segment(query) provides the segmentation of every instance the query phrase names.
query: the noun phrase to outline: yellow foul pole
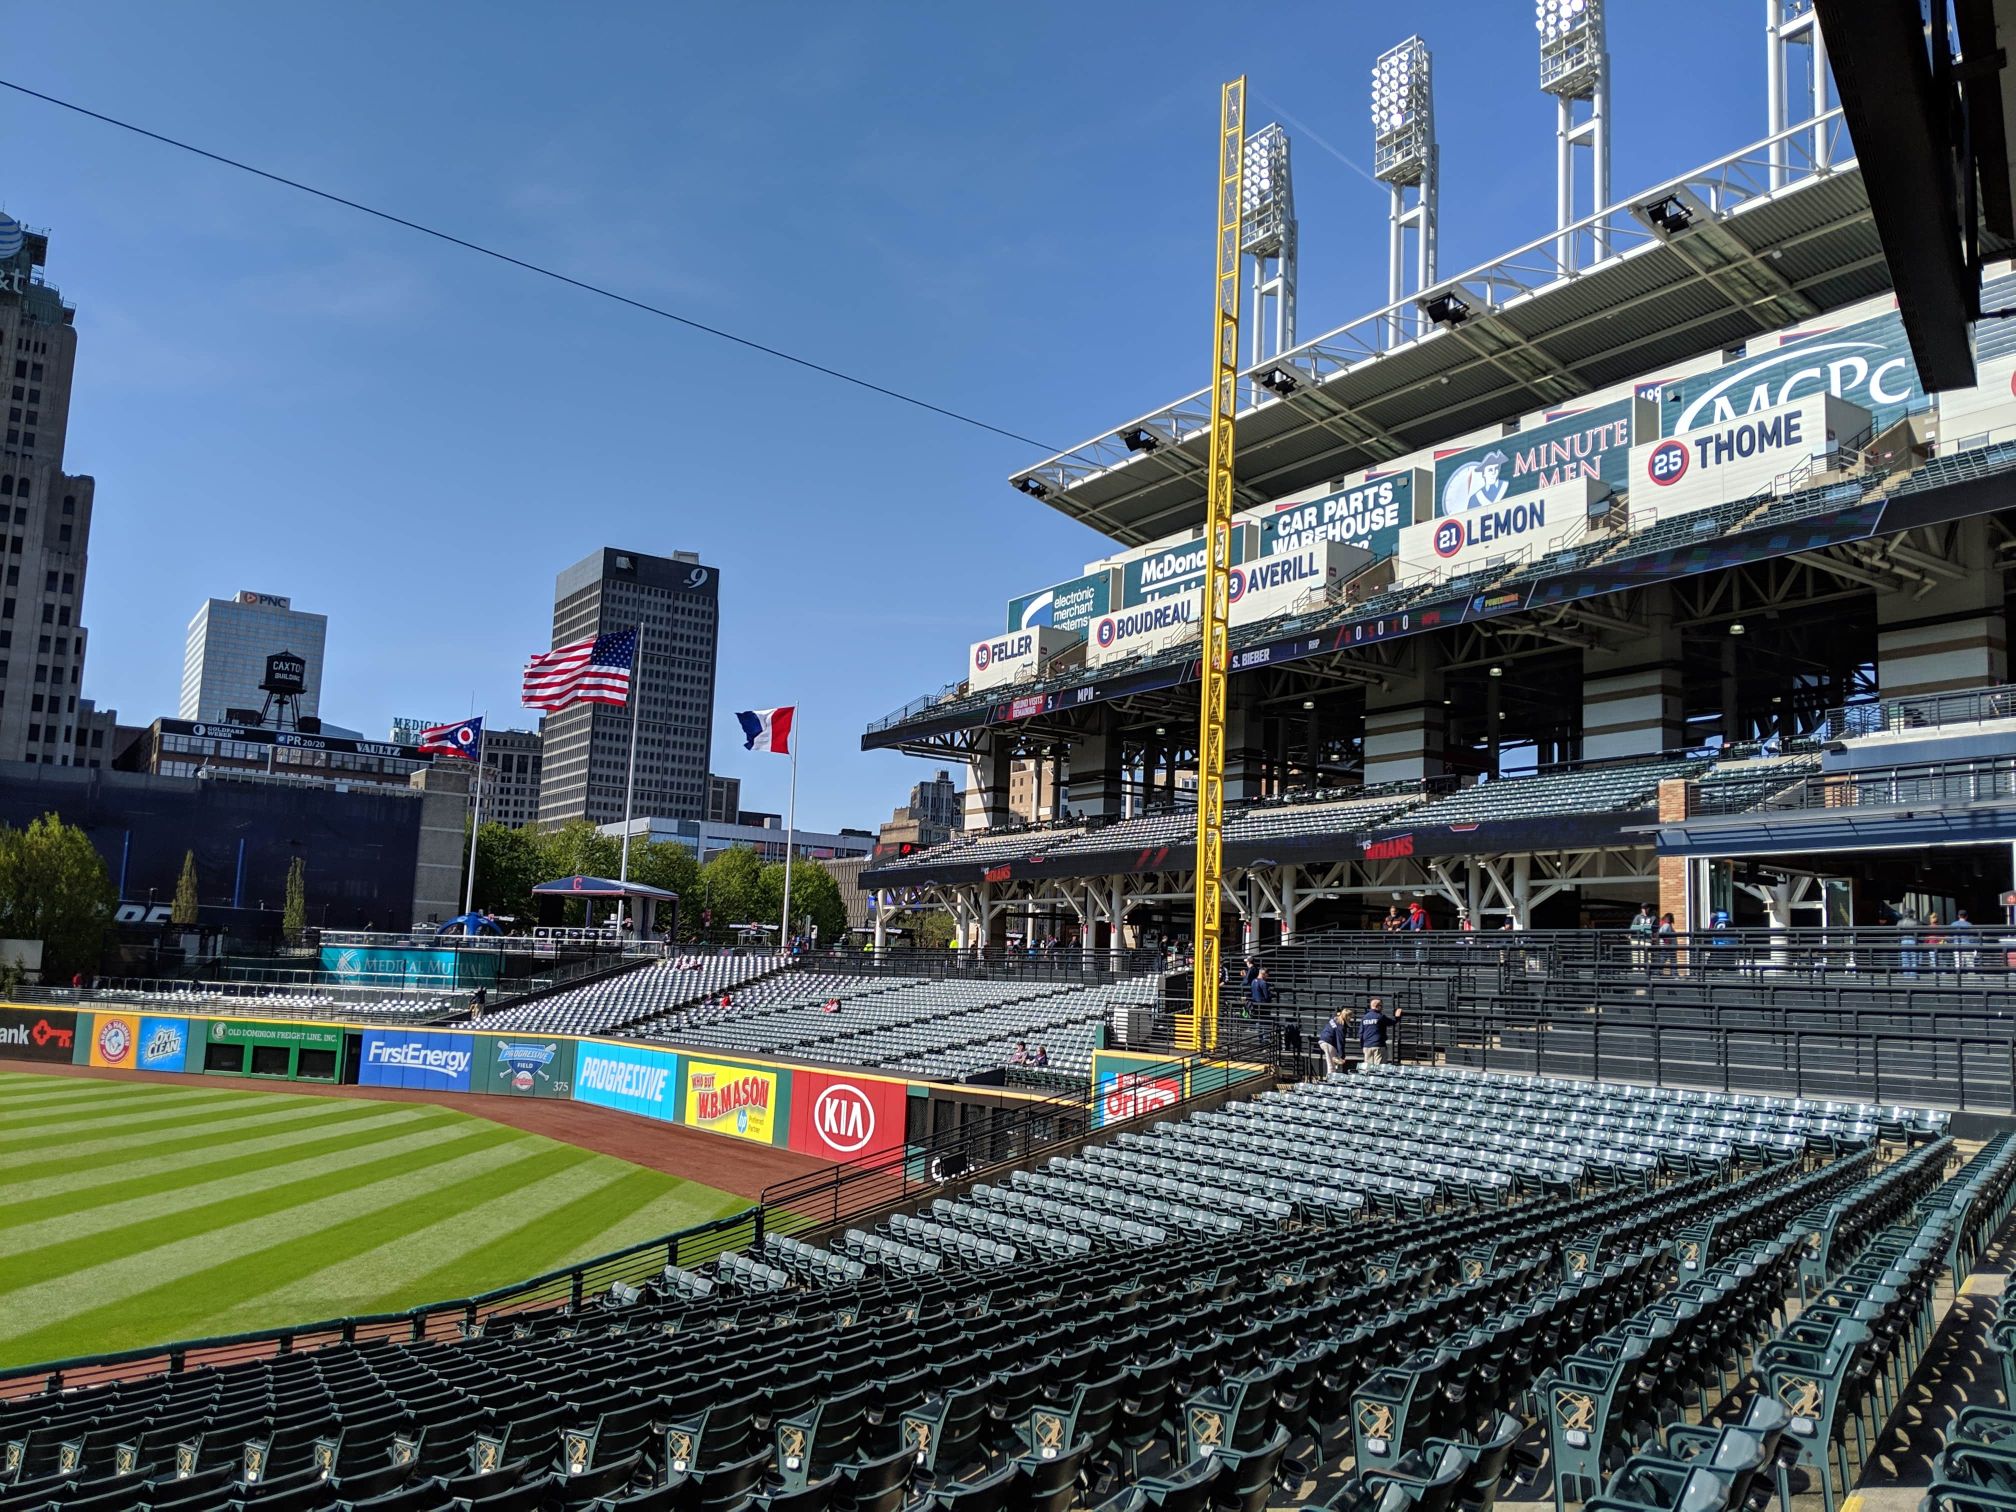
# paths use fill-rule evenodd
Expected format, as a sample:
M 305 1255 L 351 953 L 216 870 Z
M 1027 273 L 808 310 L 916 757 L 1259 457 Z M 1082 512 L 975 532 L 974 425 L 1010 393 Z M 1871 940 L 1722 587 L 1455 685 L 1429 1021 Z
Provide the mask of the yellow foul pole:
M 1245 76 L 1222 86 L 1207 524 L 1208 562 L 1203 586 L 1193 970 L 1194 1033 L 1201 1048 L 1217 1044 L 1221 969 L 1220 931 L 1229 628 L 1230 535 L 1234 501 L 1234 433 L 1239 355 Z

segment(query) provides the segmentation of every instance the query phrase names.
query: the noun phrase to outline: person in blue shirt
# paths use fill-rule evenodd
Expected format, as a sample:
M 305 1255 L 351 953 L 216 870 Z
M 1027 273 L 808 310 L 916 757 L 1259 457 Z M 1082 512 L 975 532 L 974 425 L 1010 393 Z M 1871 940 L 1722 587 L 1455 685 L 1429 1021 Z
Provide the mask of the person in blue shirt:
M 1248 984 L 1249 1000 L 1255 1008 L 1266 1008 L 1277 1001 L 1275 990 L 1267 974 L 1266 968 L 1262 967 L 1255 972 Z
M 1339 1009 L 1318 1034 L 1318 1044 L 1324 1060 L 1326 1074 L 1339 1071 L 1347 1064 L 1350 1029 L 1348 1010 Z
M 1396 1010 L 1390 1014 L 1385 1011 L 1383 998 L 1375 996 L 1368 1000 L 1367 1008 L 1358 1023 L 1362 1062 L 1367 1067 L 1385 1064 L 1389 1033 L 1395 1029 L 1404 1010 Z

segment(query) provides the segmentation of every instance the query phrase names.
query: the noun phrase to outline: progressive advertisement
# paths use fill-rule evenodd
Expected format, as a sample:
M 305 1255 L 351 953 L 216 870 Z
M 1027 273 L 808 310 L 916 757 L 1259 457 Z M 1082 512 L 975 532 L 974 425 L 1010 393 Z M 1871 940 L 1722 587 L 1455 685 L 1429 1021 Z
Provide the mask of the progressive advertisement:
M 0 1009 L 0 1058 L 56 1063 L 70 1063 L 74 1060 L 78 1015 L 74 1010 Z
M 475 1090 L 498 1094 L 528 1097 L 565 1098 L 571 1095 L 575 1061 L 575 1041 L 529 1035 L 525 1036 L 477 1036 L 477 1061 L 482 1077 L 480 1084 L 472 1083 Z
M 1606 486 L 1606 491 L 1620 491 L 1629 486 L 1631 449 L 1634 437 L 1648 438 L 1657 433 L 1656 406 L 1644 398 L 1627 398 L 1561 417 L 1436 459 L 1434 517 L 1447 518 L 1500 509 L 1516 496 L 1588 478 Z M 1416 523 L 1430 517 L 1429 511 L 1416 511 Z
M 796 1070 L 792 1073 L 789 1147 L 795 1151 L 834 1161 L 845 1161 L 904 1142 L 908 1095 L 906 1082 Z
M 722 1063 L 688 1060 L 685 1071 L 685 1122 L 689 1126 L 764 1144 L 774 1143 L 774 1125 L 779 1079 L 776 1071 Z
M 389 1086 L 437 1091 L 470 1092 L 475 1040 L 470 1033 L 438 1033 L 418 1030 L 370 1028 L 364 1031 L 358 1068 L 360 1085 Z
M 1366 548 L 1375 561 L 1396 553 L 1400 528 L 1412 522 L 1417 485 L 1425 496 L 1429 474 L 1425 469 L 1409 468 L 1328 492 L 1276 502 L 1271 513 L 1258 518 L 1258 554 L 1261 559 L 1332 541 Z
M 642 1047 L 610 1045 L 584 1041 L 577 1044 L 575 1072 L 572 1094 L 574 1100 L 670 1122 L 679 1121 L 679 1075 L 680 1057 L 674 1052 Z

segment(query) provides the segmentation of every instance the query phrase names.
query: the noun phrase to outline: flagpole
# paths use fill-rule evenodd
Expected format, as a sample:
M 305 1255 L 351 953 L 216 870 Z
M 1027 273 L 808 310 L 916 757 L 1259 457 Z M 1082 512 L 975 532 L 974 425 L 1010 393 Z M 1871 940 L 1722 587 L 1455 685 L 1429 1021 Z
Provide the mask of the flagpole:
M 629 693 L 631 724 L 619 877 L 619 882 L 627 888 L 631 837 L 632 812 L 638 743 L 639 711 L 642 683 L 644 626 L 641 621 L 637 624 Z M 618 912 L 619 922 L 630 915 L 628 896 L 619 899 Z
M 797 711 L 794 707 L 790 735 L 791 776 L 787 812 L 787 837 L 783 891 L 783 916 L 780 949 L 788 959 L 791 939 L 791 875 L 795 849 L 795 800 L 800 730 Z
M 473 894 L 477 847 L 480 827 L 483 786 L 483 742 L 487 735 L 487 716 L 480 726 L 475 759 L 476 770 L 470 836 L 464 910 L 465 914 L 473 911 Z

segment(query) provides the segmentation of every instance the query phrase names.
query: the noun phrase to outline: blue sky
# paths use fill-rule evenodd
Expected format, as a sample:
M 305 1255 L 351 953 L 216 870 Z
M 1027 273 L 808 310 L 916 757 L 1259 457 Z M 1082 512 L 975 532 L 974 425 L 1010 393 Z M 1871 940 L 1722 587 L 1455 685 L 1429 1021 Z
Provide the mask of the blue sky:
M 1202 386 L 1206 378 L 1218 84 L 1250 74 L 1249 124 L 1293 116 L 1304 340 L 1384 302 L 1383 193 L 1310 136 L 1369 166 L 1366 76 L 1376 54 L 1417 29 L 1435 50 L 1444 273 L 1470 267 L 1550 229 L 1554 206 L 1552 104 L 1538 92 L 1532 9 L 1521 0 L 1365 4 L 661 5 L 132 3 L 24 7 L 11 14 L 4 76 L 908 390 L 1062 448 Z M 878 824 L 929 766 L 858 746 L 865 723 L 961 674 L 965 643 L 1000 628 L 1006 598 L 1073 573 L 1101 538 L 1008 489 L 1007 477 L 1042 454 L 800 371 L 2 90 L 0 205 L 53 235 L 49 277 L 79 309 L 80 357 L 67 465 L 99 483 L 87 599 L 87 692 L 131 723 L 174 712 L 185 623 L 203 598 L 254 587 L 330 615 L 324 717 L 376 733 L 401 713 L 533 723 L 516 699 L 523 655 L 548 643 L 553 573 L 599 545 L 695 550 L 724 573 L 715 769 L 744 777 L 745 806 L 783 808 L 787 764 L 742 752 L 732 710 L 796 701 L 804 733 L 800 818 L 809 828 Z M 1614 188 L 1621 197 L 1764 135 L 1764 49 L 1755 0 L 1613 0 Z

